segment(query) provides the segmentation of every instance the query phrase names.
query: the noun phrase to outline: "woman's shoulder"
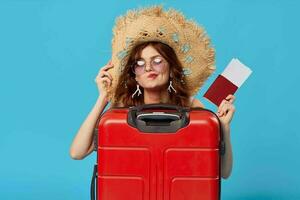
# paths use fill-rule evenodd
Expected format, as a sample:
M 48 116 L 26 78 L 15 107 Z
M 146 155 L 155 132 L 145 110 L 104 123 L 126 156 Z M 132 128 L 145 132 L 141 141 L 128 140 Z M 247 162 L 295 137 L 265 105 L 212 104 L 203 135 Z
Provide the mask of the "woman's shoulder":
M 110 106 L 111 107 L 124 107 L 125 105 L 121 102 L 113 102 L 115 103 L 111 103 Z
M 191 104 L 190 103 L 191 106 L 189 107 L 199 107 L 204 108 L 204 104 L 198 99 L 193 96 L 189 98 L 191 99 L 190 100 Z

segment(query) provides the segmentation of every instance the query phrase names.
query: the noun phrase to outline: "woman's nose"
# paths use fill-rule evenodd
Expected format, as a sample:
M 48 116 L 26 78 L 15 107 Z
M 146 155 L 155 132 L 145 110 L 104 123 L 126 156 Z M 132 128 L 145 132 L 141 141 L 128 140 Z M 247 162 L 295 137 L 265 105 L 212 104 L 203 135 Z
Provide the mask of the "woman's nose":
M 152 70 L 152 68 L 150 64 L 146 64 L 145 67 L 145 71 L 147 72 Z

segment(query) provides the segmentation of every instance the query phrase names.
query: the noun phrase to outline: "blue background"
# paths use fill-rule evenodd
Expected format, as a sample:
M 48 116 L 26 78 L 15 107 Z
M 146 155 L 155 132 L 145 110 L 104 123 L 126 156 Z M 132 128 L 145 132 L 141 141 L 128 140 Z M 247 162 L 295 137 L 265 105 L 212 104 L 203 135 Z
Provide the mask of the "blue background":
M 188 18 L 192 18 L 205 27 L 216 50 L 216 60 L 217 70 L 198 94 L 198 98 L 209 108 L 216 112 L 216 108 L 202 97 L 207 88 L 233 57 L 237 57 L 252 69 L 253 73 L 236 94 L 236 111 L 231 126 L 231 137 L 234 154 L 234 166 L 230 179 L 222 181 L 222 196 L 224 200 L 241 199 L 245 200 L 262 199 L 300 199 L 300 161 L 299 157 L 300 147 L 299 119 L 300 111 L 298 106 L 299 92 L 295 91 L 299 84 L 299 23 L 299 1 L 269 0 L 233 0 L 215 1 L 209 0 L 187 1 L 154 1 L 150 3 L 143 1 L 117 1 L 35 0 L 0 0 L 0 160 L 0 200 L 19 199 L 25 200 L 46 199 L 64 200 L 89 199 L 89 187 L 92 170 L 96 157 L 95 153 L 80 161 L 72 160 L 69 155 L 69 149 L 76 132 L 96 101 L 98 92 L 94 79 L 98 71 L 110 58 L 112 30 L 115 17 L 125 13 L 127 9 L 158 3 L 181 10 Z

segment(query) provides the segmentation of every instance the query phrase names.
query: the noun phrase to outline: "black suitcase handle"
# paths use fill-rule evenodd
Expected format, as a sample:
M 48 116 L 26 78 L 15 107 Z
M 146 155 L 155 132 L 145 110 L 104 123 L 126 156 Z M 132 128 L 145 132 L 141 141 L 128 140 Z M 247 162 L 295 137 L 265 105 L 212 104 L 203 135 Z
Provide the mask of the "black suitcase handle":
M 189 121 L 188 113 L 189 109 L 187 108 L 169 104 L 145 104 L 140 106 L 130 107 L 129 109 L 127 121 L 129 125 L 136 128 L 140 131 L 146 133 L 176 133 L 179 129 L 184 127 L 188 125 Z M 149 109 L 170 110 L 174 110 L 177 112 L 144 112 Z
M 186 113 L 187 109 L 186 107 L 183 107 L 171 104 L 166 104 L 160 103 L 162 104 L 145 104 L 133 107 L 130 108 L 137 111 L 137 112 L 141 112 L 142 110 L 151 109 L 160 109 L 177 110 L 179 112 L 183 112 L 185 111 Z
M 95 164 L 94 167 L 92 178 L 90 188 L 90 192 L 91 200 L 98 200 L 97 187 L 96 189 L 97 185 L 96 183 L 97 181 L 97 164 Z M 94 198 L 97 197 L 96 199 Z

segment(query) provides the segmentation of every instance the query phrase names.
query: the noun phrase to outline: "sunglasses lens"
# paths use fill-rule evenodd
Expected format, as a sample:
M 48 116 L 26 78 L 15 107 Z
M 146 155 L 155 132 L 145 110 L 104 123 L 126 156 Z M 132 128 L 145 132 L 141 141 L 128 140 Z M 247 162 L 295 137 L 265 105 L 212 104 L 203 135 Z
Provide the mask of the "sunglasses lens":
M 163 58 L 155 58 L 152 62 L 152 66 L 155 71 L 160 72 L 163 70 L 165 64 L 162 59 Z
M 133 72 L 138 75 L 142 74 L 144 71 L 144 66 L 138 65 L 139 64 L 134 64 L 133 67 Z
M 142 74 L 143 74 L 144 70 L 144 67 L 138 66 L 136 66 L 135 69 L 135 74 L 139 75 Z
M 139 60 L 137 61 L 133 64 L 132 69 L 133 73 L 137 74 L 135 75 L 140 75 L 144 73 L 145 71 L 146 62 L 143 60 Z M 163 59 L 159 57 L 156 57 L 155 59 L 151 61 L 151 68 L 157 72 L 159 72 L 163 71 L 164 67 L 165 67 L 165 63 Z

